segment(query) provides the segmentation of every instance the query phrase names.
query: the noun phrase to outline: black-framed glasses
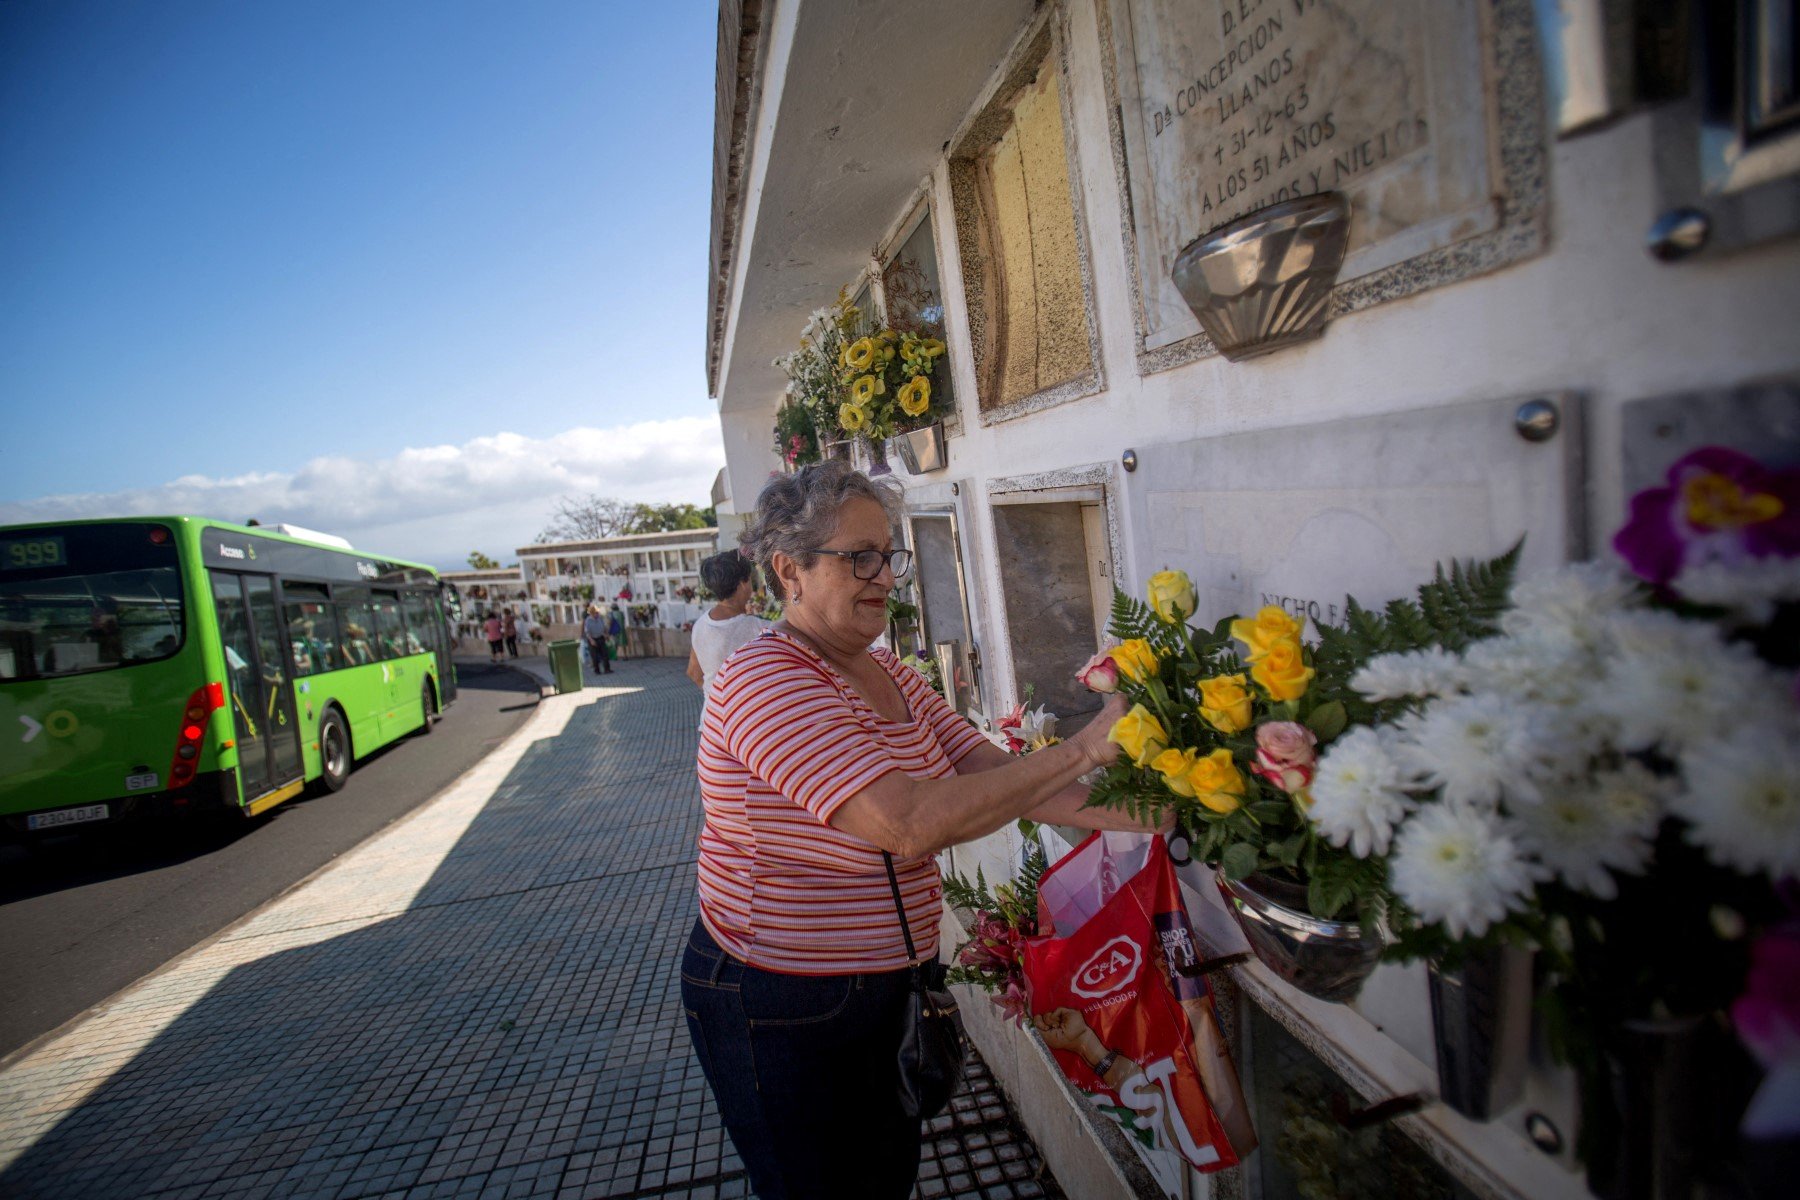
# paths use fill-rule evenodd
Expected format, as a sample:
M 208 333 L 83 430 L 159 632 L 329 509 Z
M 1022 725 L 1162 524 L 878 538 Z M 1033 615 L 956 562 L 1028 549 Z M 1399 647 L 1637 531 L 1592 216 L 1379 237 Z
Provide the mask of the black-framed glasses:
M 809 552 L 830 555 L 849 560 L 852 564 L 853 576 L 859 580 L 870 581 L 878 576 L 886 565 L 895 579 L 900 579 L 910 571 L 913 555 L 912 551 L 905 549 L 882 551 L 872 549 L 851 551 L 816 548 Z

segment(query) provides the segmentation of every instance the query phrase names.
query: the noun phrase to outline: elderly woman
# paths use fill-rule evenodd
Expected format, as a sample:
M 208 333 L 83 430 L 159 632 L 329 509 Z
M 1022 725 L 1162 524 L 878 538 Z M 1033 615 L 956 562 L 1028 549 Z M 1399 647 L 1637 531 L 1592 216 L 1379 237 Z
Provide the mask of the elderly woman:
M 756 1194 L 766 1200 L 800 1197 L 908 1197 L 920 1156 L 920 1122 L 905 1116 L 897 1098 L 897 1057 L 909 962 L 882 852 L 892 853 L 914 946 L 923 959 L 936 958 L 942 902 L 935 852 L 992 832 L 1022 817 L 1090 828 L 1143 829 L 1116 814 L 1082 808 L 1087 793 L 1076 777 L 1112 761 L 1118 751 L 1104 736 L 1124 706 L 1116 697 L 1088 726 L 1063 743 L 1017 759 L 994 746 L 915 673 L 872 644 L 885 628 L 885 597 L 911 566 L 909 551 L 893 549 L 894 494 L 837 460 L 770 481 L 741 540 L 785 605 L 785 619 L 734 654 L 717 673 L 703 721 L 698 764 L 706 820 L 698 843 L 699 911 L 682 959 L 682 997 L 695 1050 Z

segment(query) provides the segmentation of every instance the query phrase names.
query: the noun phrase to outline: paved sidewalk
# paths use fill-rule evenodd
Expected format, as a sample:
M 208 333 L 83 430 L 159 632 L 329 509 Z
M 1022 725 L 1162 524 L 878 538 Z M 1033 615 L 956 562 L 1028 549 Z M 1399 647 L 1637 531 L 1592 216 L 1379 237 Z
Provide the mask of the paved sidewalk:
M 677 995 L 678 946 L 693 918 L 693 846 L 700 816 L 692 763 L 699 696 L 674 660 L 630 660 L 601 687 L 544 700 L 528 725 L 439 798 L 343 857 L 293 891 L 0 1068 L 0 1196 L 9 1197 L 727 1197 L 748 1195 L 745 1177 L 690 1053 Z M 972 1061 L 968 1089 L 933 1126 L 919 1190 L 921 1197 L 1061 1197 L 982 1066 Z

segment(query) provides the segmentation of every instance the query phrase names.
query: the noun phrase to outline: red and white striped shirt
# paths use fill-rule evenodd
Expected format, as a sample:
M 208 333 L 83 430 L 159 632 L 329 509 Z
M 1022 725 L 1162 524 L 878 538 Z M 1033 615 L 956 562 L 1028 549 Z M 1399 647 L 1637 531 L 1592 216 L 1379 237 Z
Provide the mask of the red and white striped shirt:
M 985 737 L 920 677 L 884 649 L 870 652 L 899 687 L 912 720 L 898 723 L 882 717 L 813 649 L 775 630 L 735 651 L 714 677 L 701 728 L 698 765 L 705 815 L 698 855 L 700 916 L 715 939 L 731 955 L 765 970 L 808 975 L 873 972 L 902 968 L 909 963 L 880 848 L 830 826 L 830 818 L 848 799 L 888 772 L 901 771 L 916 778 L 942 778 Z M 894 861 L 915 947 L 922 959 L 935 955 L 941 914 L 941 884 L 934 859 L 926 857 Z

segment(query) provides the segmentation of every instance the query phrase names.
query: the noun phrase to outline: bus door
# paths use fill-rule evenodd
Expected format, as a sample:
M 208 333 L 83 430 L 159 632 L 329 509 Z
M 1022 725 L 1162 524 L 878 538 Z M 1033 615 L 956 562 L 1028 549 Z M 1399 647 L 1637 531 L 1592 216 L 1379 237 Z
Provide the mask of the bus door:
M 455 692 L 453 671 L 450 667 L 450 658 L 446 627 L 431 593 L 416 590 L 403 593 L 403 606 L 409 631 L 435 659 L 440 707 L 449 703 Z
M 300 729 L 294 715 L 288 647 L 275 602 L 272 580 L 270 576 L 233 574 L 214 570 L 209 573 L 227 671 L 228 705 L 234 716 L 244 803 L 302 778 Z

